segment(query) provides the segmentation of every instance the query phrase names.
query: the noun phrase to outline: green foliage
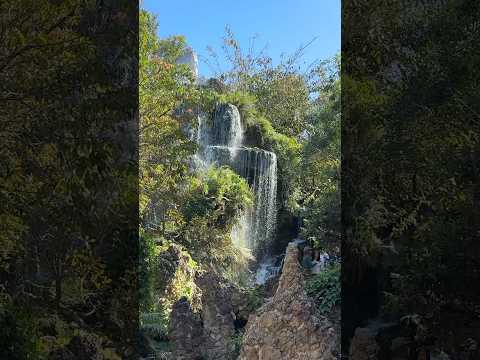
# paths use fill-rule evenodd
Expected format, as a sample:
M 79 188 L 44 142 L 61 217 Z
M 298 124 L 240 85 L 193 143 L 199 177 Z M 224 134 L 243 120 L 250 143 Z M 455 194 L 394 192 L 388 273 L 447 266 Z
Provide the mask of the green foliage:
M 254 99 L 239 93 L 222 93 L 208 87 L 195 88 L 190 71 L 185 65 L 179 65 L 174 62 L 184 51 L 186 44 L 184 38 L 178 36 L 165 39 L 158 39 L 156 33 L 157 24 L 155 18 L 143 9 L 140 15 L 140 196 L 141 231 L 160 242 L 183 245 L 200 267 L 219 266 L 224 270 L 232 268 L 239 257 L 231 243 L 230 232 L 240 213 L 247 207 L 252 205 L 253 198 L 247 183 L 228 168 L 216 169 L 212 168 L 203 173 L 194 173 L 189 166 L 189 160 L 196 149 L 196 145 L 184 132 L 185 127 L 195 127 L 194 117 L 174 115 L 175 110 L 181 107 L 186 115 L 198 106 L 207 113 L 212 113 L 217 103 L 232 102 L 238 105 L 243 112 Z M 145 294 L 153 292 L 147 290 L 148 286 L 145 282 Z M 151 276 L 159 275 L 157 268 Z M 152 290 L 158 293 L 158 289 Z
M 321 314 L 325 314 L 331 311 L 335 305 L 339 305 L 341 297 L 340 267 L 339 262 L 329 266 L 318 274 L 312 276 L 307 279 L 306 288 L 307 294 L 314 299 Z
M 173 117 L 174 110 L 181 104 L 191 101 L 197 93 L 193 83 L 193 76 L 186 65 L 178 65 L 174 62 L 183 52 L 186 46 L 185 39 L 181 37 L 174 37 L 166 39 L 159 39 L 156 33 L 157 25 L 155 17 L 146 11 L 141 9 L 140 16 L 139 88 L 140 132 L 140 150 L 139 154 L 140 184 L 140 208 L 141 226 L 145 229 L 154 230 L 159 236 L 168 238 L 168 233 L 175 232 L 179 221 L 177 209 L 182 200 L 182 188 L 180 184 L 190 177 L 188 159 L 195 152 L 196 144 L 188 138 L 183 130 L 183 126 L 191 124 L 192 119 L 181 118 L 186 124 Z
M 227 35 L 225 51 L 233 51 L 231 70 L 218 76 L 218 80 L 196 88 L 186 67 L 174 62 L 186 46 L 185 39 L 177 37 L 161 40 L 156 37 L 156 20 L 143 10 L 140 19 L 141 32 L 140 111 L 140 172 L 142 233 L 141 255 L 145 262 L 140 268 L 142 296 L 145 300 L 142 309 L 144 313 L 160 313 L 162 318 L 142 320 L 144 327 L 152 336 L 161 337 L 165 330 L 164 319 L 168 314 L 172 303 L 181 295 L 187 295 L 194 301 L 195 289 L 190 286 L 192 276 L 188 273 L 179 274 L 179 264 L 164 258 L 169 246 L 180 244 L 197 264 L 199 270 L 216 270 L 229 280 L 239 284 L 248 282 L 240 274 L 245 274 L 251 255 L 243 253 L 232 245 L 231 232 L 241 213 L 253 204 L 254 198 L 247 182 L 227 167 L 213 168 L 197 173 L 189 167 L 188 160 L 197 147 L 186 135 L 184 128 L 195 128 L 194 117 L 183 116 L 198 109 L 211 116 L 218 104 L 231 103 L 239 108 L 249 145 L 274 152 L 278 161 L 278 190 L 280 206 L 312 220 L 321 213 L 319 224 L 310 225 L 309 235 L 318 236 L 318 228 L 333 228 L 335 212 L 339 206 L 337 176 L 339 172 L 338 138 L 339 88 L 326 83 L 318 84 L 311 80 L 318 74 L 306 76 L 295 68 L 299 53 L 275 67 L 267 57 L 242 54 L 241 49 L 231 33 Z M 254 311 L 264 303 L 264 287 L 248 289 L 249 310 Z M 314 191 L 300 178 L 303 174 L 319 179 Z M 235 351 L 239 351 L 241 340 L 241 335 L 233 339 Z M 180 117 L 174 110 L 182 109 L 184 114 Z M 322 94 L 316 102 L 313 92 Z M 318 156 L 318 147 L 324 152 Z M 300 204 L 306 213 L 300 213 Z
M 164 312 L 148 313 L 141 313 L 140 320 L 140 329 L 150 338 L 157 341 L 161 341 L 167 338 L 168 334 L 168 326 L 169 322 L 168 313 Z
M 154 276 L 155 284 L 155 288 L 157 296 L 157 307 L 162 311 L 170 312 L 171 308 L 176 301 L 182 297 L 186 297 L 187 299 L 191 300 L 194 294 L 196 287 L 194 281 L 197 268 L 197 263 L 191 257 L 189 253 L 177 245 L 172 244 L 166 249 L 161 249 L 156 258 L 157 265 L 158 267 Z
M 11 304 L 5 308 L 1 309 L 0 316 L 0 358 L 5 359 L 19 360 L 28 359 L 41 359 L 42 355 L 39 341 L 38 320 L 30 309 L 19 307 Z
M 225 271 L 242 263 L 243 256 L 234 248 L 230 236 L 232 228 L 238 220 L 240 215 L 245 209 L 253 204 L 253 195 L 246 181 L 227 167 L 216 168 L 211 167 L 190 180 L 185 192 L 185 201 L 181 209 L 182 221 L 179 230 L 181 234 L 179 241 L 189 252 L 195 260 L 204 265 L 214 265 L 219 266 Z
M 345 99 L 343 118 L 345 142 L 342 153 L 344 164 L 344 182 L 343 225 L 345 230 L 342 273 L 344 284 L 354 290 L 366 282 L 365 270 L 377 264 L 393 272 L 392 283 L 381 283 L 383 314 L 395 318 L 414 313 L 429 319 L 429 335 L 437 335 L 447 311 L 449 320 L 462 322 L 444 306 L 453 303 L 464 308 L 465 316 L 474 316 L 465 302 L 478 303 L 478 293 L 469 285 L 479 282 L 478 262 L 479 244 L 478 207 L 478 172 L 479 152 L 479 93 L 475 89 L 479 81 L 478 57 L 461 44 L 472 44 L 479 41 L 479 33 L 468 30 L 477 23 L 478 2 L 447 2 L 438 7 L 420 6 L 409 14 L 408 21 L 398 14 L 404 12 L 403 5 L 398 9 L 378 3 L 374 8 L 367 6 L 360 11 L 346 8 L 348 12 L 356 12 L 357 26 L 351 37 L 357 45 L 366 29 L 370 32 L 366 46 L 360 50 L 347 41 L 346 46 L 355 51 L 346 53 L 346 70 L 342 89 Z M 395 265 L 377 256 L 386 244 L 397 251 Z M 439 339 L 440 344 L 452 341 L 452 337 Z M 372 21 L 377 13 L 381 15 L 382 21 Z M 382 47 L 390 50 L 378 52 Z
M 338 246 L 340 199 L 339 191 L 340 173 L 340 84 L 339 75 L 340 57 L 317 63 L 308 73 L 302 73 L 298 64 L 306 47 L 301 48 L 276 66 L 272 65 L 272 60 L 262 51 L 257 54 L 252 46 L 246 54 L 231 30 L 227 27 L 223 49 L 224 53 L 229 62 L 230 68 L 223 72 L 219 69 L 217 76 L 223 84 L 223 100 L 238 104 L 247 110 L 241 110 L 250 144 L 276 153 L 278 160 L 278 192 L 280 203 L 287 211 L 307 218 L 304 236 L 311 238 L 318 244 L 327 232 L 330 242 Z M 219 56 L 211 49 L 212 58 L 216 64 Z M 252 103 L 247 105 L 245 99 Z
M 244 339 L 244 333 L 240 331 L 235 333 L 230 340 L 231 346 L 232 346 L 232 350 L 231 359 L 238 359 L 239 356 L 241 351 Z
M 277 177 L 280 203 L 282 206 L 286 206 L 292 209 L 296 206 L 293 200 L 297 180 L 299 173 L 299 166 L 301 162 L 301 144 L 296 138 L 281 133 L 274 129 L 270 121 L 265 117 L 252 110 L 253 117 L 249 118 L 246 124 L 247 125 L 246 134 L 256 134 L 252 137 L 257 137 L 256 141 L 253 145 L 275 153 L 277 156 L 277 161 L 278 173 Z
M 253 204 L 253 196 L 249 187 L 245 180 L 239 176 L 227 167 L 218 168 L 212 167 L 203 173 L 199 174 L 198 178 L 193 178 L 188 189 L 189 197 L 182 211 L 185 217 L 186 221 L 190 221 L 195 217 L 207 217 L 213 221 L 212 225 L 229 229 L 242 211 Z
M 302 150 L 301 174 L 299 180 L 299 190 L 298 201 L 301 207 L 300 213 L 304 220 L 301 232 L 303 237 L 313 242 L 316 247 L 326 248 L 335 253 L 339 253 L 339 241 L 341 228 L 340 223 L 341 214 L 340 197 L 340 132 L 341 128 L 340 115 L 340 81 L 338 63 L 333 70 L 327 68 L 331 62 L 326 62 L 316 70 L 322 75 L 316 90 L 318 96 L 311 107 L 308 117 L 307 137 Z
M 135 123 L 136 83 L 133 69 L 137 43 L 128 15 L 135 9 L 133 4 L 123 1 L 104 7 L 93 1 L 9 1 L 1 2 L 2 40 L 6 46 L 0 57 L 1 94 L 0 129 L 1 154 L 0 199 L 3 205 L 0 211 L 0 245 L 2 249 L 0 275 L 6 281 L 1 294 L 7 293 L 11 306 L 6 308 L 2 328 L 11 335 L 2 334 L 2 350 L 16 352 L 0 358 L 41 358 L 35 351 L 35 341 L 44 334 L 36 331 L 35 314 L 57 313 L 66 318 L 77 319 L 80 327 L 87 327 L 85 317 L 102 318 L 110 309 L 114 298 L 124 312 L 116 312 L 117 319 L 126 324 L 118 333 L 129 347 L 131 336 L 127 333 L 135 327 L 134 310 L 135 286 L 123 282 L 137 267 L 136 223 L 138 192 L 136 156 L 130 132 L 122 144 L 117 141 L 122 129 Z M 100 324 L 94 331 L 103 331 Z
M 209 115 L 209 119 L 212 119 L 214 114 L 215 108 L 220 104 L 230 104 L 235 105 L 238 109 L 244 124 L 251 124 L 252 120 L 258 115 L 255 106 L 256 101 L 255 97 L 251 94 L 238 91 L 231 91 L 225 90 L 222 92 L 208 85 L 207 86 L 200 88 L 198 96 L 195 100 L 195 106 L 198 105 L 203 112 Z
M 152 236 L 145 234 L 141 234 L 139 240 L 140 243 L 139 248 L 139 268 L 138 272 L 139 282 L 139 302 L 140 312 L 144 312 L 153 311 L 155 302 L 154 285 L 154 277 L 156 265 L 155 243 Z
M 263 305 L 264 301 L 265 294 L 265 290 L 264 286 L 256 286 L 248 289 L 247 290 L 248 305 L 247 305 L 249 313 L 253 313 Z
M 225 83 L 231 91 L 249 94 L 256 98 L 256 106 L 258 113 L 267 118 L 278 132 L 291 136 L 298 136 L 304 128 L 305 115 L 309 106 L 309 79 L 301 74 L 298 64 L 304 49 L 300 49 L 290 56 L 284 58 L 282 62 L 276 66 L 272 64 L 272 59 L 266 55 L 264 51 L 256 52 L 252 45 L 246 54 L 232 32 L 228 27 L 223 40 L 223 52 L 229 64 L 230 68 L 226 71 L 218 70 L 217 77 Z M 211 49 L 211 58 L 218 64 L 218 55 Z

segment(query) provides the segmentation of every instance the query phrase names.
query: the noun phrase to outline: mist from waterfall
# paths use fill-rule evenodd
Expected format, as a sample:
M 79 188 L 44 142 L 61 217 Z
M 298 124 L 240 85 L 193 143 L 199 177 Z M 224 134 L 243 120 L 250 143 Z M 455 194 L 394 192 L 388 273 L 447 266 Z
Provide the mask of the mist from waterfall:
M 213 165 L 219 166 L 226 165 L 247 181 L 254 194 L 254 205 L 244 212 L 232 231 L 232 240 L 236 246 L 247 248 L 254 252 L 267 246 L 275 235 L 276 225 L 277 161 L 276 155 L 272 152 L 256 148 L 243 147 L 243 130 L 240 115 L 236 106 L 225 104 L 217 107 L 212 120 L 203 115 L 199 115 L 197 138 L 199 149 L 197 156 L 197 164 L 203 168 Z

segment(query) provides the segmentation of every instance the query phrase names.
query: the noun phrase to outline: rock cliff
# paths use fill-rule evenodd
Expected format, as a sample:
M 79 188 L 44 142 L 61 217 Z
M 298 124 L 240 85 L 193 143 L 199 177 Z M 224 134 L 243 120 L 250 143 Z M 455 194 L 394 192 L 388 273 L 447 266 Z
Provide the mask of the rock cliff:
M 327 318 L 316 315 L 313 302 L 306 294 L 304 289 L 305 281 L 299 261 L 300 257 L 300 251 L 296 243 L 290 243 L 287 248 L 282 274 L 275 295 L 255 313 L 251 315 L 248 321 L 240 358 L 242 360 L 327 360 L 336 358 L 335 354 L 339 338 L 331 323 Z
M 230 360 L 234 358 L 234 345 L 232 341 L 236 333 L 235 322 L 246 316 L 247 298 L 239 289 L 214 272 L 205 272 L 198 275 L 196 280 L 197 290 L 199 292 L 200 302 L 198 309 L 194 309 L 186 297 L 182 298 L 174 304 L 171 315 L 169 337 L 173 347 L 173 355 L 175 360 L 194 360 L 198 359 L 219 360 Z

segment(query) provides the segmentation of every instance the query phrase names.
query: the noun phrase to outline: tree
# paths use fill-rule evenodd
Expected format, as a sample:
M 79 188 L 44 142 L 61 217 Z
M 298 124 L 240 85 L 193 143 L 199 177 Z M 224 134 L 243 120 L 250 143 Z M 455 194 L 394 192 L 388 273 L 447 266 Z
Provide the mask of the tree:
M 136 90 L 135 54 L 131 46 L 136 40 L 131 32 L 128 14 L 132 9 L 128 3 L 122 1 L 98 8 L 96 2 L 71 0 L 63 2 L 41 1 L 5 1 L 0 5 L 2 12 L 0 67 L 0 81 L 2 162 L 8 166 L 1 173 L 2 226 L 1 244 L 7 251 L 2 253 L 2 291 L 11 312 L 19 311 L 31 314 L 29 326 L 35 327 L 38 319 L 56 313 L 60 318 L 77 319 L 81 327 L 89 316 L 100 318 L 118 290 L 117 286 L 129 271 L 136 269 L 135 240 L 131 216 L 136 213 L 136 191 L 135 140 L 128 136 L 122 137 L 122 131 L 131 129 L 136 102 L 131 96 Z M 125 339 L 124 346 L 129 346 L 135 321 L 132 317 L 134 304 L 123 303 L 125 326 L 118 330 Z M 122 245 L 131 250 L 117 262 L 111 262 L 111 255 Z M 70 285 L 79 283 L 84 296 L 76 297 Z M 88 275 L 77 273 L 76 268 L 90 265 Z M 97 275 L 108 277 L 108 281 L 97 282 Z
M 306 136 L 306 141 L 303 147 L 301 170 L 299 178 L 300 195 L 298 201 L 302 207 L 302 216 L 304 220 L 302 232 L 304 237 L 312 241 L 316 246 L 326 248 L 338 254 L 340 246 L 341 217 L 340 210 L 340 142 L 340 87 L 339 58 L 321 63 L 319 67 L 315 69 L 318 79 L 315 90 L 317 96 L 312 105 L 307 119 Z M 334 66 L 331 70 L 332 62 Z
M 164 40 L 159 40 L 156 34 L 157 26 L 155 18 L 145 10 L 141 10 L 140 15 L 139 87 L 140 111 L 140 211 L 142 226 L 154 226 L 160 235 L 164 234 L 172 220 L 170 218 L 176 211 L 176 205 L 180 200 L 180 186 L 189 175 L 189 158 L 195 151 L 195 143 L 188 138 L 184 130 L 186 126 L 195 126 L 190 123 L 181 124 L 178 118 L 173 117 L 174 110 L 182 104 L 192 98 L 195 92 L 192 75 L 188 68 L 184 65 L 178 65 L 174 62 L 183 52 L 185 48 L 185 40 L 181 37 L 175 37 Z
M 242 49 L 241 45 L 236 39 L 232 31 L 227 26 L 222 48 L 225 57 L 229 63 L 230 69 L 223 71 L 218 68 L 216 75 L 219 79 L 229 86 L 230 90 L 254 96 L 256 100 L 256 108 L 262 116 L 269 120 L 275 129 L 282 134 L 295 137 L 299 135 L 305 127 L 305 118 L 309 103 L 309 79 L 303 75 L 297 64 L 307 46 L 301 47 L 293 54 L 284 58 L 280 64 L 274 65 L 271 58 L 265 54 L 265 49 L 255 53 L 254 40 L 252 38 L 252 45 L 246 54 Z M 218 56 L 212 48 L 209 49 L 214 62 L 218 63 Z

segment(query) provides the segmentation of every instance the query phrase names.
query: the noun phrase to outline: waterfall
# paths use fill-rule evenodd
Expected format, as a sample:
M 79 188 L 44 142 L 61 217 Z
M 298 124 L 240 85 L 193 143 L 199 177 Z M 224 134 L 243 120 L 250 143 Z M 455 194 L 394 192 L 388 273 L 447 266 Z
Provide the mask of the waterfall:
M 275 235 L 276 221 L 277 165 L 276 155 L 272 152 L 256 148 L 243 147 L 243 132 L 240 114 L 235 106 L 228 104 L 218 106 L 212 120 L 203 115 L 199 116 L 197 139 L 199 146 L 198 162 L 203 168 L 214 164 L 218 166 L 227 165 L 247 181 L 254 194 L 254 205 L 244 212 L 232 232 L 232 239 L 237 246 L 246 247 L 253 251 L 260 250 L 269 244 Z

